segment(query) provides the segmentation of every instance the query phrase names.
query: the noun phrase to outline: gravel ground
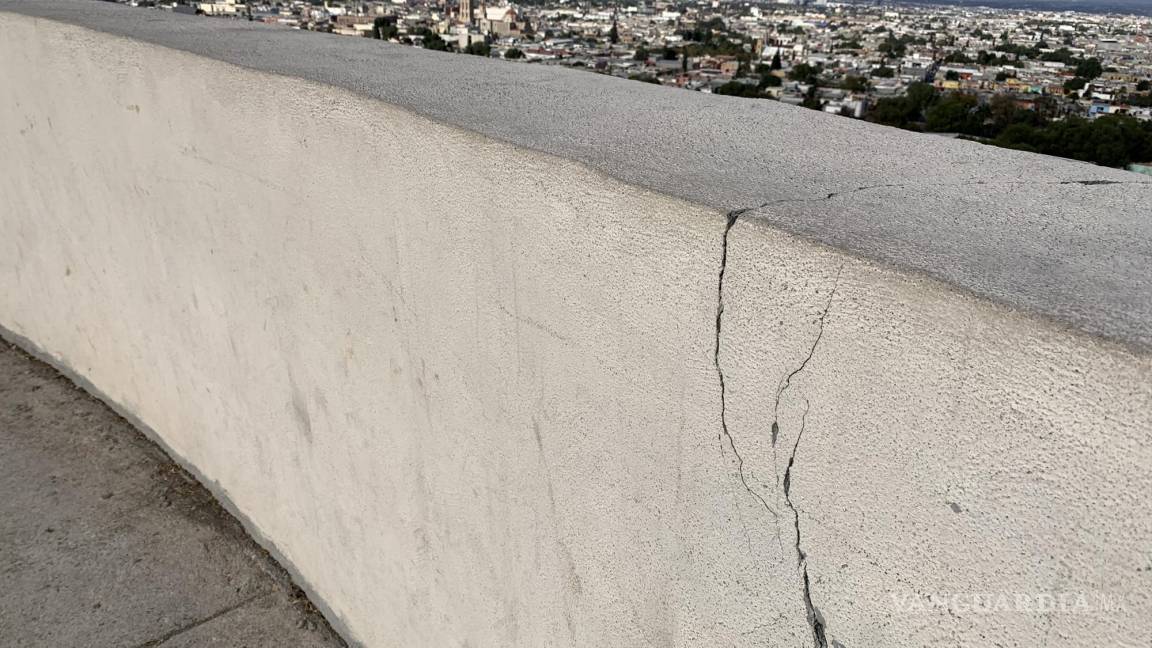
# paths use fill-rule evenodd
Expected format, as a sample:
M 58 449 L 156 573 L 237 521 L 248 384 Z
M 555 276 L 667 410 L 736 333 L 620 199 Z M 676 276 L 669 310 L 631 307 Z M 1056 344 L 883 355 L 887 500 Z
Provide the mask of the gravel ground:
M 0 645 L 9 648 L 39 646 L 57 648 L 72 647 L 332 647 L 345 645 L 284 572 L 196 480 L 172 462 L 164 452 L 111 410 L 50 367 L 0 340 Z

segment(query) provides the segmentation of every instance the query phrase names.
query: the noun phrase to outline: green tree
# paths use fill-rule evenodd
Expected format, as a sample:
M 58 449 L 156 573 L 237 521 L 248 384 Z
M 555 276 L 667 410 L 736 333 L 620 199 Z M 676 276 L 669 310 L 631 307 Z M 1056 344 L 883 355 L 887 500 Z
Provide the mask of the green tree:
M 389 40 L 397 37 L 399 33 L 393 18 L 380 16 L 374 19 L 371 33 L 373 38 L 385 40 Z
M 846 90 L 853 92 L 866 92 L 870 85 L 867 79 L 863 77 L 850 75 L 845 77 L 842 86 Z
M 919 119 L 919 114 L 904 97 L 894 97 L 892 98 L 884 98 L 877 100 L 870 110 L 866 117 L 870 121 L 897 127 L 908 128 L 911 124 Z
M 714 94 L 752 98 L 763 98 L 764 96 L 756 86 L 738 81 L 730 81 L 713 90 Z
M 1059 112 L 1059 103 L 1054 97 L 1048 96 L 1043 96 L 1036 98 L 1033 102 L 1033 111 L 1038 122 L 1045 122 L 1058 116 Z
M 784 83 L 781 78 L 772 74 L 761 75 L 759 84 L 760 88 L 779 87 Z
M 971 135 L 982 135 L 983 117 L 978 114 L 978 100 L 976 96 L 963 93 L 952 93 L 933 104 L 925 113 L 925 127 L 928 131 L 937 132 L 953 132 Z
M 917 111 L 922 113 L 933 103 L 938 99 L 938 91 L 930 84 L 922 82 L 914 82 L 908 86 L 905 93 L 905 97 Z
M 421 37 L 422 48 L 438 51 L 448 51 L 449 47 L 439 34 L 429 29 L 425 28 L 419 33 Z
M 1022 111 L 1017 105 L 1015 99 L 1008 95 L 1004 94 L 997 94 L 992 97 L 989 102 L 988 107 L 989 116 L 992 121 L 991 125 L 995 132 L 998 132 L 1015 122 L 1019 120 L 1019 115 Z
M 806 94 L 800 106 L 814 110 L 822 111 L 824 107 L 824 103 L 819 99 L 818 92 L 818 85 L 813 83 Z
M 1137 83 L 1136 90 L 1139 92 L 1149 92 L 1152 88 L 1152 81 L 1146 80 L 1142 80 Z
M 523 59 L 525 56 L 523 52 L 518 48 L 512 47 L 505 51 L 504 56 L 505 59 L 510 59 L 514 60 L 519 59 Z
M 1067 47 L 1063 47 L 1051 52 L 1045 52 L 1040 55 L 1040 60 L 1051 62 L 1060 62 L 1069 65 L 1075 65 L 1078 59 Z
M 806 63 L 800 63 L 792 67 L 788 72 L 788 77 L 793 80 L 808 83 L 814 83 L 820 70 L 818 68 Z
M 1080 77 L 1088 80 L 1092 80 L 1097 78 L 1104 72 L 1100 62 L 1097 58 L 1089 58 L 1078 63 L 1075 71 L 1076 77 Z
M 487 57 L 490 56 L 491 48 L 487 42 L 481 41 L 476 42 L 468 45 L 464 52 L 467 54 Z
M 633 55 L 633 59 L 637 61 L 647 61 L 650 56 L 649 51 L 645 47 L 639 46 L 635 51 Z
M 1036 125 L 1024 123 L 1013 124 L 1000 133 L 992 143 L 1000 146 L 1071 158 L 1113 167 L 1124 167 L 1132 163 L 1152 160 L 1152 123 L 1142 123 L 1131 117 L 1112 115 L 1090 121 L 1077 117 Z
M 924 121 L 924 112 L 937 100 L 938 94 L 936 90 L 932 85 L 920 81 L 909 85 L 904 96 L 880 99 L 873 106 L 866 118 L 870 121 L 905 128 L 911 128 L 916 124 Z
M 886 40 L 878 46 L 878 51 L 883 54 L 890 57 L 896 58 L 904 56 L 906 53 L 907 44 L 914 41 L 911 37 L 905 36 L 897 38 L 890 33 Z

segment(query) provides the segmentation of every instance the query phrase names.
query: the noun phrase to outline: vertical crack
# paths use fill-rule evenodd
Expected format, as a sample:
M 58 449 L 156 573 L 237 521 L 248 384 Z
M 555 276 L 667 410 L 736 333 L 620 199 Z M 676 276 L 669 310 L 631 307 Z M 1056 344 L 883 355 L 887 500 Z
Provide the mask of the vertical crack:
M 801 546 L 801 535 L 799 515 L 790 498 L 791 474 L 798 448 L 806 426 L 806 419 L 809 409 L 809 403 L 806 399 L 799 429 L 783 479 L 783 488 L 786 504 L 792 510 L 795 529 L 795 547 L 797 555 L 797 563 L 802 577 L 803 589 L 803 599 L 807 619 L 813 634 L 815 648 L 827 648 L 827 642 L 823 620 L 817 612 L 812 602 L 810 580 L 807 568 L 807 557 Z
M 812 632 L 815 648 L 827 648 L 827 642 L 824 621 L 818 613 L 812 601 L 810 579 L 807 567 L 807 557 L 802 547 L 802 537 L 798 511 L 792 501 L 790 494 L 792 482 L 791 474 L 806 426 L 806 420 L 810 406 L 809 401 L 805 398 L 805 404 L 797 434 L 784 472 L 782 489 L 786 506 L 792 511 L 795 534 L 795 547 L 797 558 L 797 566 L 801 574 L 803 589 L 802 594 L 807 620 Z M 800 364 L 783 378 L 778 386 L 774 407 L 774 418 L 771 429 L 772 444 L 774 448 L 779 434 L 779 409 L 784 393 L 791 387 L 793 378 L 803 371 L 814 356 L 824 333 L 825 322 L 837 291 L 843 266 L 839 266 L 831 290 L 818 320 L 818 332 L 807 354 Z
M 837 291 L 843 266 L 839 267 L 835 276 L 831 290 L 818 320 L 818 329 L 817 334 L 806 356 L 799 365 L 782 379 L 777 389 L 774 407 L 774 420 L 772 426 L 772 439 L 774 444 L 779 434 L 779 407 L 785 392 L 790 388 L 792 379 L 804 370 L 813 357 L 822 338 L 826 319 Z
M 736 459 L 738 476 L 744 489 L 756 499 L 759 503 L 772 517 L 778 523 L 779 515 L 763 496 L 750 486 L 744 471 L 744 461 L 737 448 L 735 441 L 728 428 L 726 414 L 726 388 L 725 377 L 720 360 L 720 350 L 723 314 L 724 310 L 724 282 L 728 253 L 729 235 L 739 216 L 749 210 L 743 209 L 727 213 L 727 221 L 722 240 L 722 250 L 719 271 L 715 334 L 714 361 L 719 381 L 720 391 L 720 413 L 722 434 Z
M 751 487 L 744 470 L 744 461 L 728 428 L 726 406 L 726 381 L 720 357 L 724 305 L 724 284 L 728 255 L 728 248 L 730 232 L 742 214 L 750 210 L 729 211 L 722 239 L 722 247 L 718 279 L 714 358 L 720 389 L 721 440 L 726 442 L 736 459 L 737 474 L 744 489 L 755 498 L 777 523 L 777 530 L 779 538 L 779 515 L 763 496 Z M 792 472 L 806 425 L 810 404 L 806 398 L 800 425 L 783 477 L 783 492 L 785 503 L 792 512 L 795 535 L 795 550 L 803 587 L 803 599 L 808 624 L 811 628 L 815 648 L 828 648 L 824 621 L 813 604 L 806 554 L 803 550 L 799 514 L 791 499 Z M 792 380 L 805 369 L 814 356 L 823 336 L 825 323 L 837 291 L 843 265 L 837 271 L 829 296 L 819 317 L 817 334 L 806 356 L 797 367 L 782 378 L 776 392 L 773 413 L 774 418 L 771 429 L 771 439 L 774 453 L 779 432 L 779 408 L 784 395 L 792 385 Z

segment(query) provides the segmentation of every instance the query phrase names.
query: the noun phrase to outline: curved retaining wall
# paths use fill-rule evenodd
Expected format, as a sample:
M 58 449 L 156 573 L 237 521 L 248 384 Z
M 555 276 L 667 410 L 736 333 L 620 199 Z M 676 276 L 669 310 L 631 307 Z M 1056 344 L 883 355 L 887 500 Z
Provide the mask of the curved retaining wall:
M 200 476 L 289 568 L 351 641 L 371 646 L 839 646 L 1146 645 L 1152 631 L 1152 516 L 1145 500 L 1152 487 L 1148 183 L 1136 175 L 963 143 L 930 140 L 775 104 L 707 97 L 589 75 L 88 3 L 0 1 L 0 311 L 5 336 L 40 352 L 130 417 Z M 280 53 L 283 45 L 344 65 L 326 84 Z M 519 106 L 508 79 L 519 74 L 542 98 Z M 412 63 L 421 77 L 385 79 Z

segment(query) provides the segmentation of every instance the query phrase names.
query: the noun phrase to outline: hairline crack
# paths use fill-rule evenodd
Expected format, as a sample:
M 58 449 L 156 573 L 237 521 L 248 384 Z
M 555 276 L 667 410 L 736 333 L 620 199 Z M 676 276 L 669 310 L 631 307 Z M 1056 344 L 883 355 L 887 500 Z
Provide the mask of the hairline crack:
M 742 214 L 752 209 L 740 209 L 729 212 L 726 216 L 727 222 L 723 233 L 721 255 L 718 277 L 718 290 L 715 333 L 714 362 L 720 386 L 720 407 L 721 433 L 736 459 L 737 475 L 744 489 L 757 500 L 762 507 L 770 514 L 777 523 L 778 531 L 779 514 L 760 493 L 756 492 L 751 486 L 744 471 L 744 460 L 728 427 L 726 413 L 726 386 L 725 377 L 720 360 L 720 352 L 724 303 L 724 283 L 728 254 L 728 245 L 730 232 Z
M 784 474 L 782 488 L 785 504 L 793 513 L 797 564 L 802 580 L 802 596 L 808 623 L 812 631 L 815 648 L 827 648 L 827 643 L 824 620 L 818 615 L 812 600 L 810 581 L 807 566 L 807 556 L 802 547 L 799 513 L 790 497 L 791 483 L 791 474 L 806 426 L 806 420 L 810 407 L 809 400 L 805 399 L 805 406 L 801 417 L 800 426 L 795 439 Z M 837 270 L 831 290 L 818 320 L 818 330 L 806 356 L 797 367 L 782 378 L 777 389 L 773 415 L 774 419 L 771 427 L 772 443 L 774 450 L 779 430 L 779 408 L 784 394 L 792 385 L 792 379 L 803 371 L 814 356 L 823 336 L 825 324 L 838 288 L 843 266 L 842 264 Z

